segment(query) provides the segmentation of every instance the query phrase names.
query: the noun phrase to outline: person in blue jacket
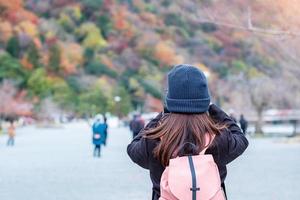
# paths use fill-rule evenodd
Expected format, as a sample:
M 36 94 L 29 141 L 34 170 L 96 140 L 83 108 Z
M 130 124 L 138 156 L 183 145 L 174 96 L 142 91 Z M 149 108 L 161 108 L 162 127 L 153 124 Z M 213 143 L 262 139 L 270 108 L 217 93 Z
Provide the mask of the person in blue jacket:
M 94 157 L 100 157 L 101 155 L 101 145 L 103 145 L 106 143 L 107 131 L 107 125 L 104 121 L 104 117 L 101 115 L 97 115 L 95 118 L 95 122 L 93 123 L 92 128 L 93 134 L 92 141 L 95 146 L 94 151 Z

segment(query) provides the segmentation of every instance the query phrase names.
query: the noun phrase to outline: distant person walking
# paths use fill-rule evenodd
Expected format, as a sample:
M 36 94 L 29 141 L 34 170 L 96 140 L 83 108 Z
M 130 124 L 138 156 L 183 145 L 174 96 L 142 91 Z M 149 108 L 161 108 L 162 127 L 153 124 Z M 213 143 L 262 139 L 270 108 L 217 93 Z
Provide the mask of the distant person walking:
M 247 133 L 248 121 L 244 118 L 243 113 L 240 117 L 240 118 L 239 122 L 244 135 Z
M 105 137 L 103 138 L 105 138 L 104 142 L 104 146 L 106 146 L 107 142 L 108 134 L 108 127 L 107 118 L 108 117 L 104 116 L 104 124 L 106 125 L 105 134 L 104 132 Z
M 106 123 L 105 124 L 104 119 L 102 115 L 98 115 L 95 117 L 95 121 L 93 125 L 92 124 L 92 128 L 93 134 L 92 141 L 95 146 L 94 149 L 94 154 L 93 152 L 94 157 L 100 157 L 101 155 L 101 145 L 105 145 L 106 141 L 107 127 L 108 127 Z
M 138 135 L 139 132 L 144 128 L 145 124 L 145 123 L 141 116 L 139 115 L 134 115 L 134 117 L 130 123 L 129 126 L 130 126 L 130 130 L 131 130 L 133 134 L 133 138 Z
M 8 128 L 8 135 L 7 146 L 14 146 L 15 142 L 15 137 L 16 133 L 14 132 L 16 132 L 15 128 L 14 123 L 13 121 L 10 121 L 10 124 Z

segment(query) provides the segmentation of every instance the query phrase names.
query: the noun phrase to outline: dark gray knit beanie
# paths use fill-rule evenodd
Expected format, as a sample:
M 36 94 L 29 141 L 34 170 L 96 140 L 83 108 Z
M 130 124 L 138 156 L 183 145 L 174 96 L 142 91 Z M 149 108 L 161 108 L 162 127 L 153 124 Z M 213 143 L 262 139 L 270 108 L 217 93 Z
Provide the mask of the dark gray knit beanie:
M 181 64 L 183 65 L 178 65 L 173 68 L 168 74 L 168 91 L 166 99 L 166 103 L 167 107 L 170 112 L 181 113 L 202 113 L 208 111 L 209 106 L 210 102 L 210 96 L 207 84 L 207 80 L 203 72 L 197 68 L 193 66 L 185 64 Z

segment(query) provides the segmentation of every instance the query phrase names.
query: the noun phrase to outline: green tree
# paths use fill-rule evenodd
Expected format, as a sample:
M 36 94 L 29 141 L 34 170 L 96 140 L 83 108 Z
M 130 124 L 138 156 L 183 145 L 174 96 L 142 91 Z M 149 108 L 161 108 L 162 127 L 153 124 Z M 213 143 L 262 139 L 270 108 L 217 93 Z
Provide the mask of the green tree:
M 58 22 L 67 32 L 72 32 L 75 26 L 75 24 L 72 19 L 69 15 L 63 12 L 61 12 L 59 17 Z
M 149 83 L 145 81 L 142 79 L 138 80 L 140 81 L 140 83 L 143 87 L 145 91 L 146 92 L 150 94 L 154 97 L 158 99 L 161 99 L 162 97 L 162 95 L 159 89 L 158 89 Z
M 56 78 L 51 81 L 51 88 L 53 99 L 60 107 L 61 109 L 66 110 L 75 110 L 77 104 L 78 99 L 76 94 L 64 79 L 58 78 Z
M 115 96 L 119 96 L 120 97 L 120 101 L 118 102 L 114 102 L 114 105 L 112 111 L 119 116 L 121 115 L 124 116 L 128 115 L 129 112 L 132 111 L 133 107 L 131 102 L 131 98 L 128 91 L 126 91 L 126 90 L 123 86 L 119 86 L 117 90 L 116 91 Z
M 106 96 L 103 93 L 100 86 L 95 86 L 87 90 L 82 92 L 79 96 L 79 100 L 77 110 L 78 113 L 82 115 L 94 115 L 100 113 L 106 113 L 108 110 L 108 100 Z
M 232 70 L 230 70 L 234 73 L 246 72 L 248 68 L 248 66 L 241 60 L 234 60 L 232 63 Z
M 97 10 L 101 8 L 103 3 L 103 0 L 83 0 L 81 1 L 84 6 L 89 9 L 93 10 Z
M 215 24 L 211 23 L 202 23 L 200 26 L 203 31 L 204 32 L 209 33 L 217 31 L 217 26 Z
M 76 93 L 80 93 L 81 92 L 84 90 L 84 86 L 79 82 L 79 77 L 75 76 L 70 76 L 66 77 L 66 79 L 67 83 L 72 90 Z
M 42 68 L 37 68 L 39 69 L 34 70 L 32 74 L 30 76 L 28 80 L 28 86 L 29 92 L 33 95 L 39 96 L 39 97 L 43 98 L 49 96 L 51 93 L 51 83 L 47 75 L 46 71 Z
M 41 66 L 40 57 L 41 59 L 41 57 L 37 48 L 36 49 L 36 45 L 33 43 L 31 43 L 28 49 L 27 55 L 28 61 L 32 64 L 34 68 L 37 68 Z
M 85 48 L 99 49 L 100 48 L 107 46 L 107 42 L 106 41 L 103 37 L 101 33 L 101 31 L 94 23 L 90 22 L 86 22 L 81 25 L 77 31 L 77 36 L 81 39 L 83 40 L 82 43 Z
M 105 65 L 98 61 L 94 61 L 90 63 L 85 67 L 85 71 L 90 74 L 97 75 L 102 75 L 104 74 L 109 76 L 113 78 L 116 78 L 118 74 L 117 73 L 117 72 L 109 68 Z
M 94 61 L 95 54 L 95 50 L 91 48 L 86 48 L 84 52 L 84 54 L 85 64 L 90 63 L 93 59 Z
M 11 54 L 10 55 L 14 57 L 19 58 L 21 49 L 20 50 L 20 46 L 19 39 L 15 36 L 14 36 L 10 38 L 7 44 L 6 49 L 7 52 Z
M 100 27 L 101 32 L 104 38 L 107 39 L 110 32 L 112 31 L 113 27 L 113 23 L 111 21 L 110 16 L 106 15 L 102 15 L 98 17 L 96 23 L 98 27 Z
M 22 87 L 24 87 L 26 83 L 28 75 L 28 72 L 23 68 L 18 59 L 12 57 L 11 55 L 7 54 L 4 54 L 0 55 L 0 82 L 1 82 L 5 79 L 9 79 L 13 80 L 16 84 Z
M 61 51 L 60 47 L 56 44 L 55 44 L 51 46 L 49 50 L 49 58 L 48 67 L 51 71 L 56 72 L 58 72 L 60 68 L 61 60 Z

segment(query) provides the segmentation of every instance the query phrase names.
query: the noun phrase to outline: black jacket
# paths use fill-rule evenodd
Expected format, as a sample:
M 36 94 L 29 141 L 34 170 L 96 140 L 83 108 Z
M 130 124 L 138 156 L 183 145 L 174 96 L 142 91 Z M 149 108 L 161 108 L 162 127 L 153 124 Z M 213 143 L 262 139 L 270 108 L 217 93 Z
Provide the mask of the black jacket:
M 228 129 L 225 129 L 220 135 L 216 136 L 214 140 L 212 145 L 206 150 L 205 154 L 212 154 L 215 161 L 219 169 L 220 175 L 221 180 L 223 185 L 224 181 L 226 177 L 227 173 L 226 165 L 232 161 L 244 152 L 248 145 L 248 142 L 246 138 L 242 133 L 239 127 L 228 115 L 215 105 L 211 105 L 209 109 L 209 113 L 214 121 L 227 124 Z M 161 176 L 165 168 L 161 164 L 153 155 L 153 150 L 157 145 L 159 141 L 147 139 L 143 137 L 143 129 L 135 139 L 130 143 L 127 148 L 127 152 L 131 159 L 140 166 L 150 171 L 150 175 L 153 186 L 153 191 L 152 200 L 157 200 L 160 195 L 160 182 Z M 161 112 L 157 117 L 150 122 L 145 128 L 146 129 L 156 127 L 158 122 L 163 115 Z

